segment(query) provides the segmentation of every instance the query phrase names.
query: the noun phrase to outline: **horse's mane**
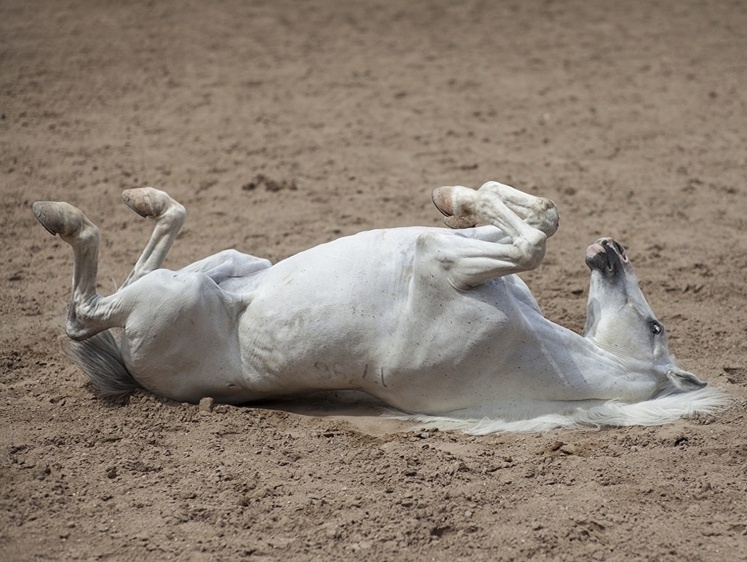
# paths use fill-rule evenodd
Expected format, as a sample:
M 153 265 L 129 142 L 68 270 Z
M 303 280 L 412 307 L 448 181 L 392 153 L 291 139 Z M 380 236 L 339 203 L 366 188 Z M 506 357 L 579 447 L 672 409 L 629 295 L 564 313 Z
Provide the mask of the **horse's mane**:
M 733 404 L 735 399 L 717 389 L 709 387 L 695 391 L 671 394 L 636 403 L 626 403 L 618 401 L 608 401 L 589 407 L 579 407 L 570 402 L 567 410 L 562 413 L 545 414 L 541 412 L 532 413 L 530 409 L 511 417 L 471 416 L 469 412 L 459 412 L 435 416 L 419 414 L 409 414 L 390 411 L 386 417 L 416 422 L 427 428 L 437 428 L 447 430 L 460 430 L 472 435 L 483 435 L 501 432 L 545 432 L 557 428 L 577 428 L 584 427 L 599 428 L 603 426 L 651 426 L 667 424 L 683 417 L 697 415 L 711 415 Z

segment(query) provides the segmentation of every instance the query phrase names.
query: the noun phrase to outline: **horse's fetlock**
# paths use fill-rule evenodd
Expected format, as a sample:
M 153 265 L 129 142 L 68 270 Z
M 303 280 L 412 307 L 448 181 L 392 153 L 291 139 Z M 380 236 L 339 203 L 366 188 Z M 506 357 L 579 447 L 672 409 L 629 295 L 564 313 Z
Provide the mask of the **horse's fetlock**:
M 478 192 L 478 197 L 476 198 L 473 206 L 475 214 L 483 220 L 488 220 L 492 222 L 491 218 L 494 214 L 495 202 L 495 195 L 489 192 L 485 193 Z
M 537 228 L 549 237 L 553 235 L 557 230 L 559 226 L 559 215 L 557 206 L 551 199 L 543 199 L 543 209 Z
M 76 242 L 87 245 L 99 245 L 101 237 L 100 229 L 94 224 L 86 224 L 75 234 Z
M 160 220 L 164 220 L 174 225 L 180 226 L 184 221 L 186 217 L 186 210 L 184 206 L 176 202 L 174 202 L 166 208 L 157 218 Z

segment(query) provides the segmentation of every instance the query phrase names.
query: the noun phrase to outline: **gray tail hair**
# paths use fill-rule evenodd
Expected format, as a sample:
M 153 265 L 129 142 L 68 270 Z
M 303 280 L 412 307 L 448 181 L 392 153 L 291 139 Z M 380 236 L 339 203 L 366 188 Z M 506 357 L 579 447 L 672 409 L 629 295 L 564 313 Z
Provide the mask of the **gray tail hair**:
M 132 392 L 142 388 L 127 369 L 115 338 L 111 331 L 107 330 L 81 341 L 67 339 L 66 350 L 69 356 L 86 375 L 99 394 L 104 398 L 113 399 L 122 399 Z

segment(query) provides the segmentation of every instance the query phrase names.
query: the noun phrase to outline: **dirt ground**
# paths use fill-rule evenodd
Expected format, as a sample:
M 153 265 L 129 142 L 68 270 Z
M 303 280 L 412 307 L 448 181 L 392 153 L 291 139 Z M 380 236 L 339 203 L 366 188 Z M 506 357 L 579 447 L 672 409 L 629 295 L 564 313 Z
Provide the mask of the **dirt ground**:
M 0 560 L 223 560 L 747 560 L 747 283 L 747 63 L 747 10 L 742 2 L 535 0 L 290 1 L 134 2 L 5 0 L 0 3 L 0 225 L 3 239 L 0 344 Z M 146 184 L 164 188 L 188 207 L 190 217 L 166 264 L 175 268 L 229 246 L 276 260 L 335 237 L 374 227 L 441 224 L 429 198 L 432 188 L 446 184 L 477 185 L 494 178 L 555 199 L 561 209 L 561 227 L 540 270 L 525 276 L 548 317 L 577 331 L 583 327 L 588 274 L 582 259 L 587 244 L 608 233 L 627 245 L 650 302 L 666 326 L 680 364 L 737 398 L 736 406 L 716 416 L 684 420 L 669 426 L 472 437 L 381 422 L 366 408 L 356 417 L 337 404 L 300 402 L 271 408 L 215 407 L 212 412 L 139 393 L 120 406 L 98 400 L 59 347 L 73 261 L 69 247 L 37 225 L 29 206 L 36 199 L 65 200 L 83 209 L 103 230 L 100 289 L 108 293 L 125 277 L 150 233 L 149 225 L 120 203 L 121 190 Z

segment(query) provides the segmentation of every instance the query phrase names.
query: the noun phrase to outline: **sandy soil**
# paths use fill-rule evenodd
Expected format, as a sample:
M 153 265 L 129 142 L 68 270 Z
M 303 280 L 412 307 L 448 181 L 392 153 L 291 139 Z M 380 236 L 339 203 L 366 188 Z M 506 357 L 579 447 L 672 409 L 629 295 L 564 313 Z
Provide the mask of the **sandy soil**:
M 6 0 L 0 4 L 0 223 L 3 240 L 0 345 L 0 560 L 72 559 L 151 560 L 462 560 L 747 560 L 747 442 L 744 401 L 747 397 L 747 206 L 745 180 L 747 173 L 747 11 L 741 1 L 477 1 L 293 1 L 137 2 Z M 122 189 L 149 184 L 167 189 L 190 209 L 190 218 L 167 263 L 174 268 L 229 246 L 277 260 L 314 244 L 367 228 L 441 222 L 429 199 L 430 189 L 443 184 L 477 185 L 495 178 L 556 200 L 563 223 L 540 270 L 525 276 L 549 317 L 578 331 L 583 325 L 588 274 L 583 264 L 584 247 L 601 235 L 613 235 L 627 245 L 650 301 L 670 332 L 670 343 L 681 364 L 737 398 L 737 406 L 722 414 L 661 427 L 477 437 L 396 427 L 328 405 L 281 404 L 281 410 L 217 406 L 211 412 L 138 394 L 121 406 L 98 401 L 60 349 L 60 328 L 68 296 L 72 253 L 35 223 L 29 204 L 38 199 L 67 200 L 83 209 L 103 230 L 101 290 L 108 293 L 123 279 L 149 236 L 149 226 L 118 201 Z

